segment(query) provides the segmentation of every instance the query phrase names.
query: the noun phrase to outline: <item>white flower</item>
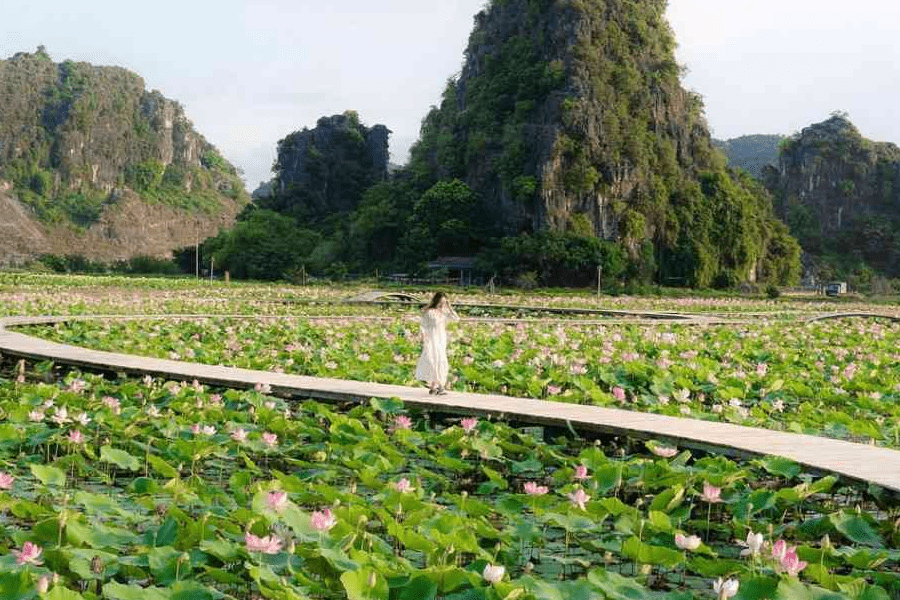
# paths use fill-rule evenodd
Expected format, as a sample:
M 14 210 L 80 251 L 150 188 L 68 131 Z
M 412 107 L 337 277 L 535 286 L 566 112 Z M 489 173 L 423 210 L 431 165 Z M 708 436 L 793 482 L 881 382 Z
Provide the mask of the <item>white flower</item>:
M 493 565 L 489 563 L 485 566 L 482 574 L 484 579 L 489 583 L 494 584 L 502 580 L 505 573 L 505 567 L 501 565 Z
M 692 551 L 697 549 L 700 545 L 701 541 L 699 537 L 694 535 L 686 536 L 679 533 L 675 535 L 675 543 L 678 548 Z
M 713 585 L 714 589 L 718 596 L 718 600 L 726 600 L 736 594 L 740 585 L 737 580 L 730 578 L 724 581 L 720 577 L 718 579 Z
M 764 539 L 762 533 L 753 533 L 751 529 L 747 535 L 746 542 L 738 541 L 738 544 L 746 548 L 740 552 L 741 556 L 755 556 L 759 554 L 764 545 Z

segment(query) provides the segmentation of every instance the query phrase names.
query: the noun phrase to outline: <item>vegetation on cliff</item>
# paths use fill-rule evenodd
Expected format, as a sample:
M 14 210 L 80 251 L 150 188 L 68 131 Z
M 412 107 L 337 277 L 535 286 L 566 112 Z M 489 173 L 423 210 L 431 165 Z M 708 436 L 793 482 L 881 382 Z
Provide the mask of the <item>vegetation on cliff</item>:
M 20 53 L 0 63 L 0 179 L 13 191 L 17 199 L 32 209 L 38 223 L 88 228 L 128 194 L 134 193 L 145 203 L 184 209 L 206 220 L 215 213 L 230 211 L 249 200 L 237 172 L 192 126 L 179 103 L 165 98 L 158 91 L 147 91 L 140 76 L 118 67 L 100 67 L 68 60 L 56 65 L 42 47 L 36 53 Z
M 412 148 L 410 164 L 393 177 L 362 192 L 367 165 L 362 138 L 336 144 L 295 143 L 293 134 L 280 143 L 276 172 L 297 161 L 290 148 L 299 147 L 306 163 L 303 177 L 294 177 L 257 205 L 294 216 L 299 226 L 323 235 L 316 252 L 298 260 L 308 266 L 328 256 L 333 270 L 396 269 L 415 272 L 436 256 L 479 256 L 482 271 L 511 279 L 522 277 L 548 286 L 595 283 L 598 266 L 607 284 L 622 280 L 702 287 L 761 280 L 782 284 L 795 281 L 799 273 L 799 247 L 773 213 L 769 193 L 752 178 L 726 169 L 724 157 L 712 147 L 699 96 L 680 87 L 674 37 L 664 18 L 664 0 L 495 0 L 476 16 L 461 74 L 448 82 L 440 103 L 424 118 L 419 142 Z M 314 191 L 334 189 L 338 181 L 351 186 L 340 204 Z M 348 174 L 333 182 L 329 179 L 336 172 Z
M 900 277 L 900 212 L 900 149 L 895 144 L 874 142 L 863 137 L 845 113 L 836 112 L 827 120 L 809 126 L 784 141 L 781 147 L 778 168 L 768 168 L 764 174 L 765 182 L 774 195 L 776 210 L 789 225 L 792 233 L 817 265 L 819 279 L 850 278 L 858 285 L 866 285 L 876 276 Z
M 774 134 L 751 134 L 725 140 L 712 139 L 714 147 L 723 152 L 728 160 L 728 166 L 745 170 L 755 177 L 761 180 L 765 167 L 777 165 L 781 145 L 786 136 Z
M 787 284 L 799 273 L 799 250 L 772 212 L 770 198 L 760 184 L 725 169 L 723 157 L 712 148 L 699 97 L 680 88 L 673 35 L 664 18 L 665 1 L 637 2 L 629 0 L 496 0 L 477 16 L 461 75 L 448 83 L 441 103 L 424 119 L 421 140 L 413 150 L 410 169 L 420 186 L 455 177 L 467 183 L 495 219 L 500 236 L 546 236 L 549 231 L 574 238 L 596 237 L 616 245 L 628 263 L 627 277 L 698 286 L 729 284 L 758 278 Z M 595 266 L 604 260 L 602 254 L 590 257 Z

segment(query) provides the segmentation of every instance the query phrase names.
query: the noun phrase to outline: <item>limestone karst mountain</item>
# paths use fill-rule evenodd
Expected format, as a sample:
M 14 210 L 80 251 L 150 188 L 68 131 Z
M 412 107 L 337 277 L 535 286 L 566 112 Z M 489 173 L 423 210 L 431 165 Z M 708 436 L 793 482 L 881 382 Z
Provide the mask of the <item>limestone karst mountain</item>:
M 846 272 L 864 265 L 883 275 L 900 277 L 900 149 L 896 144 L 872 141 L 863 137 L 845 113 L 834 113 L 828 120 L 808 126 L 783 142 L 777 166 L 764 169 L 763 180 L 774 196 L 776 212 L 786 221 L 806 252 L 831 265 L 821 275 L 826 278 L 833 274 L 835 267 Z
M 458 178 L 469 185 L 492 214 L 500 236 L 547 230 L 587 229 L 595 235 L 621 244 L 632 257 L 642 253 L 653 263 L 656 281 L 705 286 L 717 279 L 728 281 L 758 280 L 786 281 L 796 276 L 798 264 L 796 244 L 773 214 L 770 197 L 756 181 L 727 171 L 723 156 L 712 147 L 700 96 L 681 87 L 673 34 L 664 17 L 666 0 L 494 0 L 476 17 L 460 75 L 449 81 L 440 103 L 424 120 L 421 138 L 412 151 L 411 168 L 417 177 L 435 181 Z
M 94 260 L 113 261 L 141 255 L 167 257 L 173 249 L 192 244 L 228 225 L 249 199 L 236 170 L 194 128 L 179 104 L 156 91 L 147 91 L 141 77 L 125 69 L 70 62 L 54 63 L 43 48 L 34 53 L 20 53 L 0 63 L 0 222 L 7 233 L 0 245 L 0 263 L 19 264 L 41 254 L 78 254 Z

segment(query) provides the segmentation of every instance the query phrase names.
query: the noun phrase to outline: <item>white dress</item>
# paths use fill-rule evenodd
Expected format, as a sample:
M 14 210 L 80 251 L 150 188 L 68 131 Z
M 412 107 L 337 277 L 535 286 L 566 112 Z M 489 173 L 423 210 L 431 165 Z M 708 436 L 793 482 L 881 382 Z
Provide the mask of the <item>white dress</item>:
M 448 375 L 449 367 L 446 351 L 447 344 L 446 321 L 455 321 L 459 319 L 456 313 L 451 309 L 447 310 L 439 309 L 429 309 L 424 311 L 421 321 L 421 329 L 423 340 L 422 352 L 417 365 L 416 378 L 427 383 L 436 382 L 441 386 L 445 386 Z

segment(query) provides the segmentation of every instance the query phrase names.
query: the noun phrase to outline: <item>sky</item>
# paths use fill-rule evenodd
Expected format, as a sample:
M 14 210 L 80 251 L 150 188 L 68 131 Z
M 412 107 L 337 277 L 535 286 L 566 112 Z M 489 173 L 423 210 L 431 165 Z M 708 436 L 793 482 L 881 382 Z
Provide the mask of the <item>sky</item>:
M 391 161 L 404 164 L 428 108 L 438 103 L 447 80 L 459 73 L 474 16 L 488 0 L 427 1 L 419 0 L 278 0 L 197 2 L 166 0 L 136 3 L 107 0 L 0 0 L 0 60 L 43 44 L 54 62 L 70 60 L 126 67 L 143 77 L 147 87 L 181 103 L 194 125 L 230 161 L 243 170 L 249 191 L 270 178 L 278 141 L 293 131 L 314 126 L 319 117 L 356 109 L 365 125 L 385 124 L 391 131 Z M 703 96 L 712 134 L 722 139 L 757 133 L 788 135 L 826 118 L 835 110 L 846 111 L 865 137 L 900 144 L 900 4 L 890 0 L 672 0 L 666 13 L 679 45 L 675 57 L 686 69 L 683 85 Z

